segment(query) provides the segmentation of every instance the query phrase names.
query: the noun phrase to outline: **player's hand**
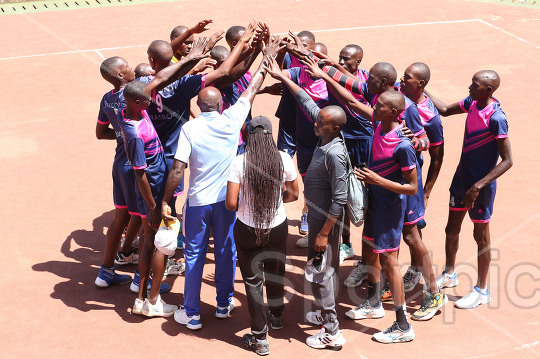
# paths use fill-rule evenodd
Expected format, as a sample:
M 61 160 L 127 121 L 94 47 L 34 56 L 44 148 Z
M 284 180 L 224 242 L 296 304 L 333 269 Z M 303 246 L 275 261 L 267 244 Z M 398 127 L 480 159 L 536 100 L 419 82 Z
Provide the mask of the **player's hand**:
M 259 94 L 263 94 L 265 93 L 273 95 L 282 95 L 283 91 L 283 84 L 280 82 L 274 84 L 273 85 L 267 86 L 259 91 Z
M 156 206 L 153 211 L 151 208 L 149 211 L 148 218 L 148 222 L 151 228 L 155 231 L 156 231 L 160 228 L 159 227 L 161 220 L 160 212 L 160 208 L 156 205 Z
M 207 56 L 209 55 L 205 55 L 204 52 L 207 45 L 208 41 L 206 37 L 199 37 L 193 44 L 192 48 L 186 58 L 188 58 L 191 60 L 198 60 L 209 57 Z
M 373 184 L 377 184 L 377 182 L 380 177 L 379 175 L 368 168 L 366 167 L 358 167 L 360 168 L 355 168 L 354 173 L 358 179 L 364 182 L 364 183 Z
M 465 206 L 468 209 L 472 209 L 475 201 L 478 196 L 480 189 L 477 185 L 478 184 L 475 184 L 466 192 L 464 198 L 462 202 Z
M 323 78 L 326 74 L 323 70 L 319 68 L 316 61 L 312 58 L 308 57 L 306 57 L 300 60 L 303 64 L 307 66 L 306 71 L 312 78 L 317 79 Z
M 176 219 L 175 217 L 171 216 L 171 210 L 170 206 L 166 203 L 163 203 L 161 209 L 161 217 L 164 221 L 168 227 L 170 222 L 174 222 Z
M 328 65 L 335 67 L 338 67 L 336 66 L 340 64 L 333 59 L 329 57 L 329 56 L 317 51 L 312 51 L 315 56 L 321 61 Z
M 317 252 L 324 252 L 326 249 L 328 241 L 328 235 L 325 235 L 320 232 L 315 236 L 314 250 Z
M 226 30 L 220 30 L 212 35 L 209 39 L 206 47 L 204 53 L 211 51 L 218 41 L 219 41 L 224 37 L 225 31 Z
M 275 57 L 280 50 L 284 47 L 284 45 L 280 45 L 281 41 L 280 37 L 276 35 L 272 35 L 271 39 L 270 40 L 266 46 L 265 46 L 263 51 L 263 55 L 268 56 Z
M 264 66 L 264 68 L 273 78 L 277 80 L 281 80 L 283 76 L 282 71 L 276 61 L 273 57 L 268 57 L 269 58 L 265 59 L 266 62 L 266 66 Z
M 210 28 L 206 26 L 213 22 L 213 20 L 209 19 L 205 19 L 207 20 L 202 20 L 197 24 L 190 29 L 191 33 L 193 34 L 197 34 L 201 33 L 210 29 Z
M 244 43 L 248 43 L 254 34 L 256 29 L 257 29 L 259 22 L 256 20 L 252 20 L 246 29 L 244 33 L 240 39 L 239 42 L 243 41 Z
M 196 65 L 192 70 L 193 73 L 201 73 L 208 69 L 214 69 L 217 62 L 216 60 L 209 58 L 205 58 Z
M 428 205 L 429 195 L 429 193 L 427 193 L 425 187 L 424 189 L 424 209 L 426 209 Z
M 407 127 L 404 127 L 400 130 L 403 135 L 408 138 L 412 141 L 413 141 L 414 135 L 411 130 Z
M 293 40 L 295 43 L 295 51 L 301 56 L 307 56 L 309 55 L 309 51 L 299 39 L 296 34 L 295 34 L 291 31 L 289 31 L 289 35 Z

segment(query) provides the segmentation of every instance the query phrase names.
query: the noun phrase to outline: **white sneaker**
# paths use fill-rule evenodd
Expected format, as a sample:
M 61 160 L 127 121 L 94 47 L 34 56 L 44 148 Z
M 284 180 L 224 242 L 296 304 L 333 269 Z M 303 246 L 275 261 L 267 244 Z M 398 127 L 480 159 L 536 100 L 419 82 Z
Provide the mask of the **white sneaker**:
M 338 263 L 342 264 L 344 260 L 346 260 L 354 257 L 355 254 L 354 253 L 352 246 L 350 248 L 349 246 L 345 244 L 341 244 L 340 247 L 340 251 L 339 256 L 340 254 L 339 260 L 340 262 Z
M 443 271 L 441 275 L 439 275 L 436 279 L 436 283 L 439 288 L 451 288 L 456 286 L 460 283 L 457 277 L 457 272 L 454 271 L 453 273 L 449 274 L 444 271 Z
M 370 305 L 368 301 L 365 302 L 356 307 L 346 312 L 345 315 L 349 318 L 354 320 L 363 319 L 375 319 L 384 317 L 385 311 L 381 303 L 379 303 L 379 307 L 375 308 Z
M 410 323 L 409 328 L 406 332 L 400 329 L 397 322 L 394 322 L 392 326 L 381 332 L 377 333 L 373 335 L 373 339 L 381 343 L 391 343 L 406 342 L 414 340 L 415 334 Z
M 307 235 L 301 238 L 296 242 L 296 246 L 300 248 L 307 248 L 308 246 L 308 237 Z
M 183 306 L 180 306 L 180 308 L 174 312 L 174 320 L 178 323 L 184 325 L 189 329 L 193 330 L 197 330 L 202 328 L 202 324 L 200 315 L 196 315 L 188 316 Z
M 475 308 L 480 305 L 489 303 L 491 299 L 489 294 L 489 290 L 486 288 L 484 294 L 476 285 L 472 291 L 455 302 L 455 307 L 462 309 L 471 309 Z
M 422 278 L 422 273 L 418 271 L 417 270 L 417 269 L 411 266 L 409 266 L 406 273 L 403 278 L 404 286 L 404 292 L 407 293 L 413 290 L 420 281 Z
M 138 298 L 136 298 L 135 301 L 134 306 L 133 306 L 131 314 L 141 315 L 141 311 L 144 304 L 144 301 Z
M 330 348 L 334 350 L 340 350 L 346 341 L 340 329 L 335 335 L 331 335 L 325 332 L 323 327 L 318 333 L 313 336 L 309 336 L 306 340 L 307 345 L 313 348 L 319 349 Z
M 159 295 L 155 305 L 150 303 L 146 298 L 144 304 L 141 310 L 141 314 L 150 317 L 169 317 L 173 316 L 178 307 L 175 305 L 166 304 L 161 298 Z
M 179 275 L 185 272 L 185 266 L 184 262 L 180 262 L 180 261 L 176 262 L 173 258 L 168 258 L 164 273 L 163 278 L 165 278 L 170 275 Z
M 230 301 L 229 305 L 226 307 L 220 307 L 218 306 L 216 310 L 215 316 L 222 319 L 227 318 L 231 315 L 230 314 L 235 307 L 235 303 L 234 298 L 231 298 Z
M 353 288 L 359 286 L 366 278 L 367 280 L 367 270 L 366 266 L 359 261 L 358 261 L 356 266 L 355 267 L 351 272 L 344 282 L 344 285 L 349 288 Z
M 315 311 L 311 311 L 307 313 L 306 314 L 306 320 L 310 323 L 316 325 L 321 325 L 323 324 L 323 320 L 321 314 L 321 310 L 317 310 Z

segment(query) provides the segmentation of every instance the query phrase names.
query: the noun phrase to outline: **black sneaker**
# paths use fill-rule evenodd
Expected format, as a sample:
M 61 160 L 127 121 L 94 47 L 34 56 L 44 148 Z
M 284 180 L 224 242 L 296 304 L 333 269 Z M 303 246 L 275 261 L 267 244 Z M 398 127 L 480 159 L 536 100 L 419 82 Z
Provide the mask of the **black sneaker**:
M 268 316 L 270 323 L 270 327 L 275 330 L 278 330 L 283 328 L 283 320 L 282 315 L 276 316 L 274 316 L 269 310 L 268 312 Z
M 265 339 L 262 341 L 257 341 L 256 337 L 254 335 L 250 334 L 245 334 L 242 339 L 246 347 L 252 350 L 257 354 L 262 356 L 267 355 L 270 353 L 269 349 L 269 345 L 267 339 Z

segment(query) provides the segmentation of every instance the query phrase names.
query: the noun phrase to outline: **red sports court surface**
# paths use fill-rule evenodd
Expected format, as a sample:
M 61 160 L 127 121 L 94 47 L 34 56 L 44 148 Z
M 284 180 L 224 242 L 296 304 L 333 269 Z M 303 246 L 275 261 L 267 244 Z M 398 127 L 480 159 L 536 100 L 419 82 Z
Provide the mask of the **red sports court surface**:
M 396 358 L 427 356 L 446 358 L 528 358 L 540 356 L 540 276 L 537 223 L 540 219 L 538 175 L 537 109 L 540 97 L 533 87 L 540 74 L 538 63 L 540 52 L 539 9 L 464 1 L 361 2 L 293 1 L 254 2 L 186 1 L 3 16 L 0 22 L 0 67 L 3 79 L 0 156 L 4 174 L 1 179 L 3 268 L 1 276 L 5 294 L 1 296 L 0 334 L 2 358 L 51 357 L 71 358 L 128 357 L 256 357 L 241 346 L 241 336 L 250 330 L 244 287 L 238 270 L 235 297 L 238 306 L 228 320 L 214 319 L 213 254 L 209 254 L 203 281 L 202 302 L 203 330 L 194 333 L 170 319 L 145 319 L 128 313 L 135 297 L 126 286 L 100 290 L 93 285 L 102 260 L 105 234 L 113 214 L 110 171 L 115 143 L 95 140 L 94 129 L 101 95 L 110 89 L 97 72 L 102 58 L 120 54 L 133 65 L 146 61 L 146 47 L 153 39 L 167 39 L 171 28 L 179 24 L 193 25 L 201 18 L 214 18 L 213 30 L 246 23 L 254 17 L 267 22 L 274 33 L 312 29 L 319 41 L 327 45 L 333 58 L 346 43 L 359 43 L 366 51 L 362 67 L 368 69 L 377 61 L 392 62 L 400 74 L 411 62 L 424 61 L 432 68 L 432 79 L 427 89 L 448 102 L 464 99 L 473 73 L 481 69 L 495 69 L 503 81 L 496 95 L 508 117 L 515 165 L 499 182 L 495 213 L 491 226 L 493 261 L 490 273 L 491 304 L 467 311 L 454 309 L 453 302 L 468 292 L 475 280 L 476 252 L 471 223 L 465 220 L 458 259 L 461 285 L 447 292 L 451 301 L 429 322 L 413 323 L 417 338 L 409 344 L 383 345 L 371 341 L 371 334 L 389 327 L 395 316 L 389 309 L 384 319 L 351 322 L 343 314 L 357 304 L 366 287 L 340 291 L 338 313 L 347 343 L 341 352 L 315 351 L 304 344 L 305 338 L 319 329 L 304 323 L 304 313 L 311 308 L 312 299 L 302 277 L 306 251 L 295 248 L 301 201 L 286 206 L 290 222 L 285 329 L 268 333 L 272 357 L 302 355 L 329 357 Z M 444 228 L 447 216 L 448 188 L 460 155 L 465 115 L 444 119 L 446 157 L 428 206 L 424 238 L 432 254 L 436 272 L 440 272 L 444 263 Z M 262 94 L 255 101 L 253 113 L 272 116 L 279 99 Z M 183 303 L 183 276 L 165 280 L 174 286 L 172 292 L 163 296 L 168 303 Z M 416 311 L 421 299 L 418 291 L 408 295 L 408 312 Z M 355 261 L 346 261 L 340 270 L 341 281 L 348 275 Z M 360 229 L 353 229 L 353 247 L 360 253 Z M 405 249 L 401 257 L 404 273 L 409 257 Z

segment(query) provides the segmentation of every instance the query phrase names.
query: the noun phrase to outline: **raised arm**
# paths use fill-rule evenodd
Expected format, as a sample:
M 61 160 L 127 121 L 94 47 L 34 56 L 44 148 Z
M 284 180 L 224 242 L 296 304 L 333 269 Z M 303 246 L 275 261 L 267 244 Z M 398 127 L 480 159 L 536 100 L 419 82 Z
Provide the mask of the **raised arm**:
M 308 67 L 307 72 L 314 78 L 320 78 L 324 79 L 328 86 L 333 92 L 347 107 L 360 114 L 367 119 L 372 119 L 373 109 L 357 100 L 350 92 L 335 81 L 324 71 L 318 66 L 314 59 L 310 58 L 305 58 L 302 62 Z
M 499 152 L 502 160 L 483 178 L 472 186 L 465 194 L 463 202 L 468 209 L 472 208 L 477 197 L 481 189 L 493 182 L 511 168 L 513 164 L 513 160 L 509 138 L 507 137 L 496 139 Z
M 252 77 L 246 90 L 241 94 L 240 98 L 246 98 L 252 105 L 254 99 L 262 84 L 266 75 L 266 70 L 265 66 L 268 62 L 270 58 L 265 56 L 261 62 L 258 68 Z
M 189 39 L 192 35 L 201 33 L 210 29 L 205 27 L 214 21 L 207 19 L 206 20 L 202 20 L 197 24 L 186 31 L 181 35 L 176 38 L 170 43 L 173 50 L 173 54 L 176 54 L 179 50 L 182 44 Z
M 427 91 L 423 91 L 431 100 L 437 109 L 440 115 L 445 117 L 462 113 L 464 112 L 460 105 L 460 103 L 458 102 L 453 103 L 449 105 L 447 104 L 435 97 Z

